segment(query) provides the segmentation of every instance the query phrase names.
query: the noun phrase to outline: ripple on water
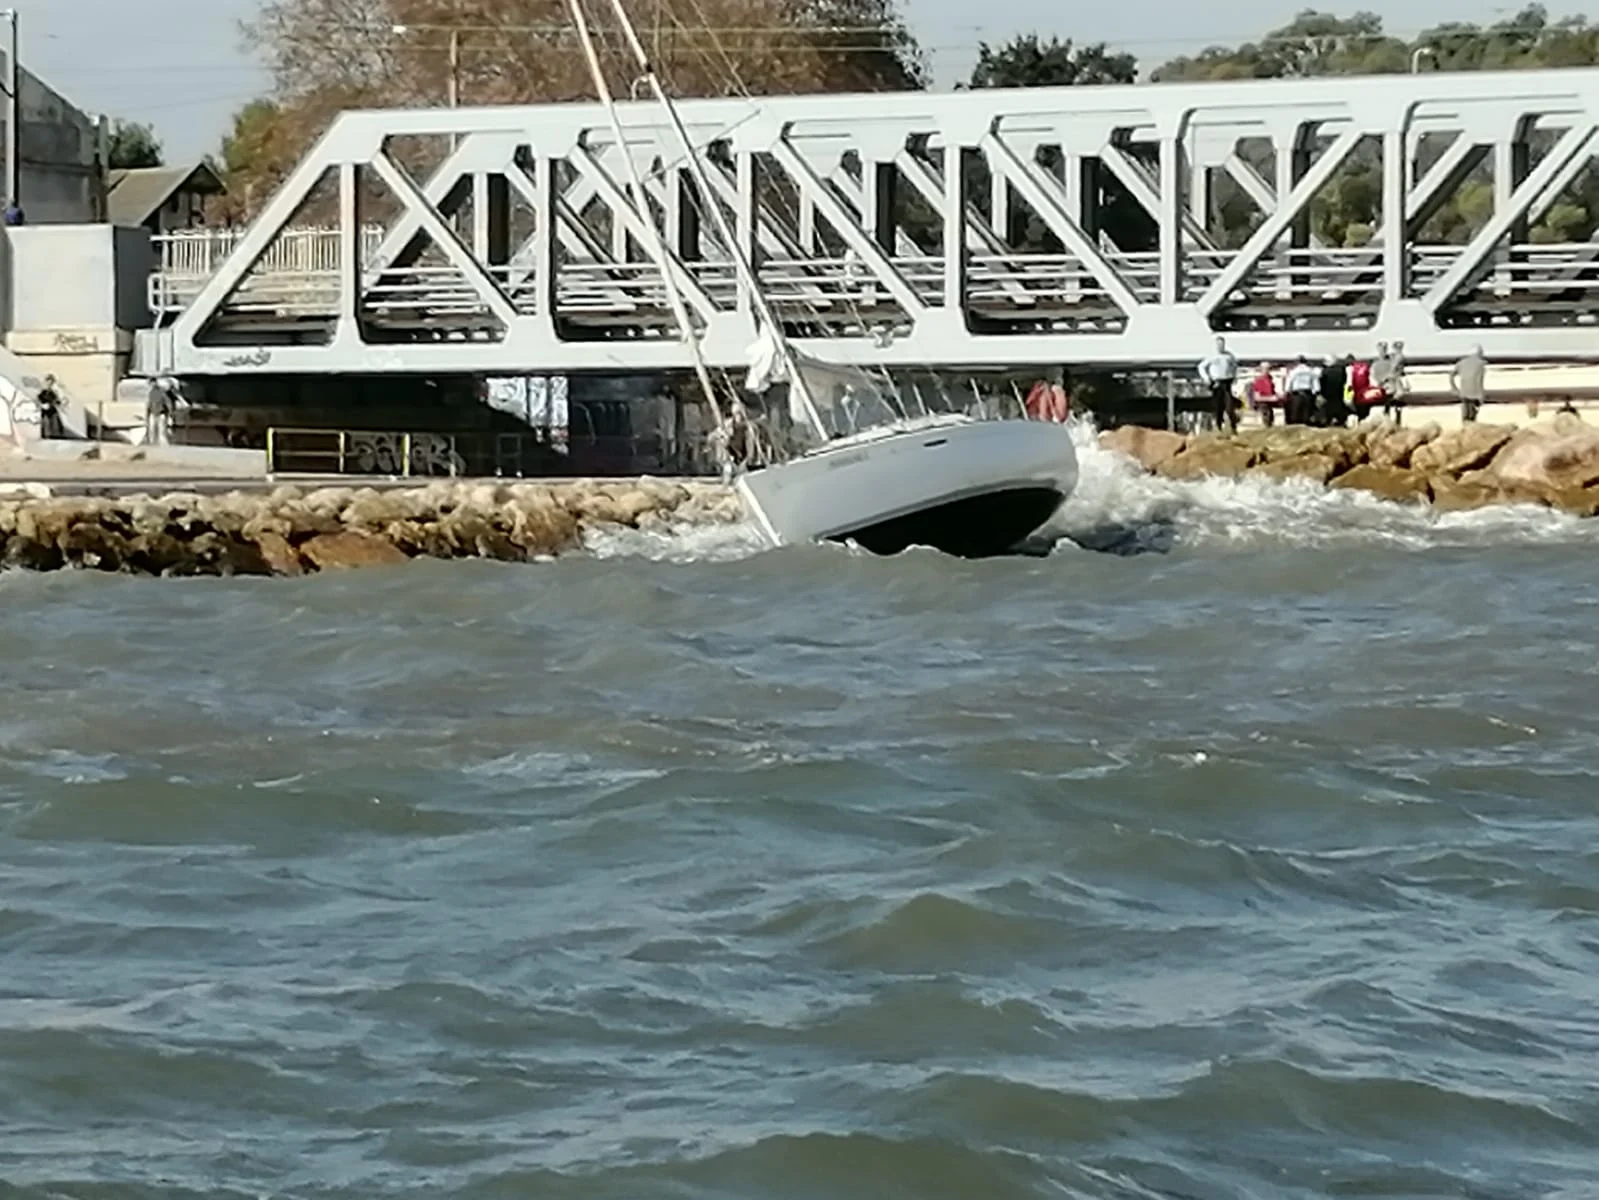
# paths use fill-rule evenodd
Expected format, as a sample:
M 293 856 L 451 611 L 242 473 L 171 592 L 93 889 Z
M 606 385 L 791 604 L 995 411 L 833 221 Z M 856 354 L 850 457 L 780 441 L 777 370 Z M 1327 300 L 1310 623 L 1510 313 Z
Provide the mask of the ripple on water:
M 1447 518 L 1302 485 L 1146 479 L 1084 443 L 1084 485 L 1060 518 L 1072 542 L 1047 558 L 965 564 L 918 552 L 883 561 L 834 546 L 760 553 L 747 528 L 596 535 L 586 552 L 529 568 L 459 562 L 294 581 L 151 581 L 0 574 L 0 648 L 12 685 L 0 706 L 0 1178 L 0 1197 L 321 1197 L 1040 1198 L 1419 1196 L 1587 1200 L 1599 1155 L 1599 943 L 1592 763 L 1599 528 L 1525 509 Z

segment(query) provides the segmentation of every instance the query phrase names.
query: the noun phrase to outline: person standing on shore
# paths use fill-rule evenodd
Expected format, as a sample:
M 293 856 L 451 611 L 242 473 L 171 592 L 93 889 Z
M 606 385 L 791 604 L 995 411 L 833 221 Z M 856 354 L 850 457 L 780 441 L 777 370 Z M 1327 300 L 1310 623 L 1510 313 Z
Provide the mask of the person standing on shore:
M 1325 424 L 1341 427 L 1345 424 L 1348 409 L 1343 398 L 1347 382 L 1347 364 L 1334 355 L 1328 355 L 1320 371 L 1317 407 Z
M 1237 430 L 1237 410 L 1234 389 L 1238 371 L 1237 358 L 1228 351 L 1225 338 L 1218 336 L 1215 341 L 1215 352 L 1198 363 L 1198 374 L 1211 392 L 1213 412 L 1218 432 L 1225 426 L 1235 434 Z
M 60 439 L 66 437 L 61 414 L 61 404 L 59 394 L 56 389 L 56 379 L 54 375 L 47 375 L 37 393 L 37 401 L 40 413 L 40 439 Z
M 1371 364 L 1363 360 L 1352 360 L 1348 368 L 1348 382 L 1346 394 L 1358 425 L 1368 417 L 1376 401 L 1380 399 L 1380 394 L 1373 385 L 1371 374 Z
M 1380 342 L 1370 369 L 1370 384 L 1375 400 L 1380 400 L 1385 417 L 1389 414 L 1392 407 L 1394 391 L 1394 374 L 1393 359 L 1387 342 Z
M 1477 345 L 1453 366 L 1451 373 L 1451 387 L 1461 401 L 1462 423 L 1474 423 L 1486 398 L 1485 387 L 1487 363 L 1481 346 Z
M 1286 389 L 1288 393 L 1287 421 L 1291 424 L 1308 424 L 1313 418 L 1320 381 L 1320 372 L 1310 364 L 1305 356 L 1301 356 L 1289 373 L 1286 382 Z
M 1403 341 L 1394 341 L 1390 358 L 1391 366 L 1392 389 L 1389 404 L 1385 411 L 1385 415 L 1390 416 L 1396 425 L 1402 425 L 1402 416 L 1410 386 L 1406 374 L 1406 366 Z
M 1250 381 L 1248 387 L 1248 395 L 1252 405 L 1261 415 L 1263 425 L 1269 429 L 1275 425 L 1275 412 L 1279 399 L 1271 363 L 1261 363 L 1255 375 Z M 1292 422 L 1292 415 L 1285 415 L 1285 420 Z

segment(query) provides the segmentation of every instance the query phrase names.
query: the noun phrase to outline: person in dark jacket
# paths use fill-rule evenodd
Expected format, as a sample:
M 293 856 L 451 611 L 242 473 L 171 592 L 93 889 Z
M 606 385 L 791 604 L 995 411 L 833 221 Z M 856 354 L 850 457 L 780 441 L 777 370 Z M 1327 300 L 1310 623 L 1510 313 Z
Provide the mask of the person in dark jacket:
M 40 438 L 45 439 L 60 439 L 66 435 L 61 415 L 61 404 L 59 394 L 56 389 L 56 378 L 52 375 L 47 375 L 37 393 L 37 401 L 40 413 Z
M 1348 376 L 1348 360 L 1340 360 L 1333 356 L 1329 356 L 1320 373 L 1317 409 L 1322 422 L 1330 426 L 1343 426 L 1347 419 L 1347 410 L 1343 400 Z

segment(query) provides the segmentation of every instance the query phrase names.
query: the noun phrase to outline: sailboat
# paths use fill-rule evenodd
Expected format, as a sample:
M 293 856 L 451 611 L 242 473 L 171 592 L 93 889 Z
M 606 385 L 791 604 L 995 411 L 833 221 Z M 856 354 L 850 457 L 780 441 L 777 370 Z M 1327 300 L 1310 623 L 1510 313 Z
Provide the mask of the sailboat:
M 765 401 L 761 428 L 737 396 L 724 415 L 699 348 L 698 337 L 680 294 L 633 155 L 623 153 L 631 186 L 678 325 L 716 424 L 724 464 L 751 519 L 774 546 L 830 541 L 853 543 L 876 554 L 895 554 L 917 545 L 971 558 L 1007 553 L 1045 526 L 1076 485 L 1078 468 L 1070 429 L 1056 422 L 991 418 L 982 412 L 931 412 L 922 404 L 920 414 L 891 380 L 804 354 L 790 344 L 718 203 L 705 205 L 758 320 L 758 337 L 751 347 L 744 391 Z M 688 134 L 621 1 L 608 2 L 653 95 L 665 111 L 701 197 L 715 196 L 702 155 Z M 627 143 L 580 0 L 567 0 L 593 79 L 619 147 Z

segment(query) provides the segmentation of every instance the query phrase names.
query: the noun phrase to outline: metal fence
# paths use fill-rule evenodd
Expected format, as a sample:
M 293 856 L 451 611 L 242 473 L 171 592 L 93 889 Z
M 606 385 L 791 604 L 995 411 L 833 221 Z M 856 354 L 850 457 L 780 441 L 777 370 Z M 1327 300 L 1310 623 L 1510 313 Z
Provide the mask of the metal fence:
M 245 228 L 187 230 L 157 235 L 151 239 L 159 257 L 161 275 L 173 278 L 206 279 L 218 269 L 249 231 Z M 300 274 L 338 271 L 340 264 L 340 233 L 337 228 L 303 227 L 286 230 L 268 245 L 256 269 L 261 272 Z M 362 265 L 372 260 L 386 233 L 382 225 L 368 225 L 362 229 Z
M 319 474 L 397 477 L 525 477 L 558 473 L 566 453 L 560 431 L 519 433 L 445 433 L 289 428 L 270 428 L 266 434 L 267 470 L 275 474 Z
M 658 437 L 610 436 L 581 433 L 570 436 L 561 428 L 520 433 L 482 432 L 445 433 L 272 427 L 266 433 L 267 471 L 277 475 L 343 475 L 394 478 L 533 478 L 566 475 L 598 476 L 649 473 L 693 473 L 694 463 L 679 463 Z

